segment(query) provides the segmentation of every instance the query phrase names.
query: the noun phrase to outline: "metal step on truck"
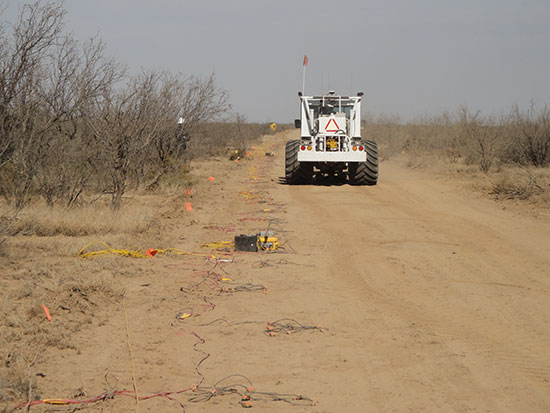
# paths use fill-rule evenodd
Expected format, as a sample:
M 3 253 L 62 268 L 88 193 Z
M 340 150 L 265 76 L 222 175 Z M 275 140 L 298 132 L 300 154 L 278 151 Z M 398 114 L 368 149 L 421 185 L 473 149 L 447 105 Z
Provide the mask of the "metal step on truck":
M 286 182 L 290 184 L 307 184 L 312 182 L 313 178 L 328 177 L 335 177 L 352 185 L 376 185 L 378 177 L 378 150 L 377 143 L 372 140 L 363 140 L 361 136 L 361 100 L 363 93 L 359 93 L 355 96 L 337 96 L 334 91 L 330 91 L 328 95 L 318 96 L 304 96 L 299 91 L 301 119 L 295 120 L 295 126 L 301 130 L 301 139 L 291 140 L 286 143 L 285 158 L 285 174 Z

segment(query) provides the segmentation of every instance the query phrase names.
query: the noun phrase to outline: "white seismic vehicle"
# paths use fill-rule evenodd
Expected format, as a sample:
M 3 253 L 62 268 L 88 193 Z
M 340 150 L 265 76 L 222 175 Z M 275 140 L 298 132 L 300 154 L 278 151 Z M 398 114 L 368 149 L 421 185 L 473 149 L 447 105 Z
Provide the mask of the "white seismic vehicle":
M 320 96 L 304 96 L 299 92 L 301 107 L 301 119 L 295 120 L 295 126 L 301 129 L 301 138 L 297 140 L 291 140 L 286 143 L 285 172 L 285 177 L 288 184 L 306 184 L 312 182 L 313 177 L 330 176 L 337 176 L 353 185 L 376 185 L 378 176 L 378 151 L 377 142 L 370 140 L 362 140 L 361 135 L 361 100 L 363 93 L 359 93 L 355 96 L 338 96 L 331 90 L 328 95 Z

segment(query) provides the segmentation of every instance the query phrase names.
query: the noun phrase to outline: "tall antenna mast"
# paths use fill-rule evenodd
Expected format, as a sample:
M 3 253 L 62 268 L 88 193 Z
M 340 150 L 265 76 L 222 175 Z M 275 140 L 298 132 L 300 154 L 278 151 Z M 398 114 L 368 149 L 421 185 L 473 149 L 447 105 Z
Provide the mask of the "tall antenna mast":
M 308 59 L 307 55 L 304 54 L 303 65 L 303 76 L 302 93 L 304 96 L 305 92 L 305 81 L 306 67 L 308 63 Z

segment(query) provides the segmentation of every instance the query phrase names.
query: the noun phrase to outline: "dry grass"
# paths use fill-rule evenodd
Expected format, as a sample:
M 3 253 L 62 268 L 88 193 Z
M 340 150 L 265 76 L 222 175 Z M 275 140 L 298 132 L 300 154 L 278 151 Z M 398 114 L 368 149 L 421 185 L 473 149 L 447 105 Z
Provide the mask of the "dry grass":
M 550 167 L 550 109 L 545 107 L 537 111 L 533 106 L 525 113 L 516 108 L 509 114 L 498 117 L 484 116 L 479 112 L 472 112 L 463 107 L 455 112 L 444 112 L 435 116 L 419 118 L 409 122 L 403 122 L 399 119 L 385 116 L 367 117 L 366 125 L 364 129 L 365 137 L 379 141 L 382 158 L 405 152 L 413 156 L 420 154 L 429 154 L 440 159 L 446 159 L 452 162 L 462 160 L 466 163 L 476 165 L 485 173 L 501 164 L 510 164 L 527 166 Z
M 169 208 L 170 214 L 174 214 L 175 197 L 135 193 L 125 199 L 121 210 L 113 211 L 107 201 L 69 210 L 41 205 L 30 205 L 15 215 L 6 204 L 0 205 L 0 252 L 2 259 L 0 270 L 0 350 L 0 411 L 10 411 L 8 405 L 26 400 L 38 392 L 36 377 L 51 351 L 79 351 L 80 336 L 87 329 L 104 325 L 113 309 L 124 295 L 124 291 L 119 287 L 121 278 L 140 276 L 144 270 L 136 261 L 127 260 L 124 265 L 120 265 L 121 257 L 104 257 L 100 260 L 84 260 L 76 257 L 79 250 L 90 241 L 102 241 L 119 248 L 166 245 L 157 216 Z M 52 322 L 46 322 L 42 304 L 47 305 L 52 316 Z
M 109 306 L 120 301 L 124 295 L 124 291 L 117 287 L 112 273 L 105 263 L 80 261 L 75 259 L 72 263 L 58 263 L 50 264 L 38 262 L 24 263 L 17 269 L 11 270 L 11 277 L 6 273 L 2 278 L 2 287 L 5 293 L 0 300 L 2 316 L 0 322 L 0 347 L 4 350 L 0 355 L 0 402 L 9 402 L 25 400 L 36 387 L 34 383 L 37 370 L 47 350 L 54 348 L 61 350 L 70 349 L 77 350 L 74 339 L 75 335 L 88 326 L 104 324 L 106 316 L 98 316 L 96 309 Z M 46 322 L 42 304 L 46 304 L 53 317 L 50 323 Z
M 458 172 L 467 176 L 472 181 L 476 173 L 483 173 L 491 182 L 486 185 L 479 185 L 485 192 L 498 199 L 528 200 L 540 205 L 550 205 L 550 112 L 548 108 L 544 108 L 538 112 L 532 108 L 526 112 L 521 112 L 517 108 L 511 113 L 500 118 L 484 117 L 478 112 L 472 113 L 464 107 L 454 113 L 443 113 L 437 116 L 421 118 L 411 122 L 403 122 L 398 119 L 384 116 L 367 118 L 367 124 L 363 130 L 365 138 L 377 140 L 380 148 L 381 160 L 404 155 L 408 158 L 407 165 L 412 168 L 427 168 L 439 173 Z M 484 177 L 476 177 L 475 181 L 485 181 Z
M 126 205 L 121 210 L 115 211 L 104 205 L 92 205 L 84 207 L 71 209 L 52 208 L 45 206 L 34 206 L 28 207 L 16 214 L 10 216 L 10 210 L 5 206 L 0 212 L 4 234 L 12 236 L 19 234 L 27 236 L 32 235 L 43 237 L 48 236 L 64 235 L 72 237 L 77 236 L 84 236 L 96 234 L 111 234 L 115 233 L 138 234 L 145 232 L 155 223 L 151 211 L 140 206 Z
M 510 199 L 529 200 L 539 204 L 550 204 L 550 170 L 537 168 L 516 168 L 508 167 L 501 172 L 495 173 L 490 192 L 496 199 Z
M 36 383 L 36 378 L 29 377 L 28 370 L 22 364 L 24 363 L 17 363 L 17 365 L 13 365 L 8 368 L 0 368 L 0 402 L 6 403 L 16 400 L 21 400 L 25 399 Z M 13 411 L 6 406 L 5 408 L 0 411 L 5 412 Z

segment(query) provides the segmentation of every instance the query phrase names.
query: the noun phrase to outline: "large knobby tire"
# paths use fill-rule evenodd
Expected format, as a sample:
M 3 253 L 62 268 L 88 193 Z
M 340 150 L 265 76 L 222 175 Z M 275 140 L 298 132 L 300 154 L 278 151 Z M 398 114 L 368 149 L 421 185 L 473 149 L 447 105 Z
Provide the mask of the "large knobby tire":
M 355 185 L 376 185 L 378 177 L 378 150 L 377 143 L 371 140 L 367 140 L 362 143 L 366 150 L 367 156 L 366 162 L 350 162 L 348 166 L 348 172 L 350 184 Z
M 304 184 L 311 181 L 313 173 L 313 164 L 310 162 L 298 162 L 298 153 L 300 144 L 300 140 L 291 140 L 286 143 L 285 154 L 285 179 L 288 184 Z

